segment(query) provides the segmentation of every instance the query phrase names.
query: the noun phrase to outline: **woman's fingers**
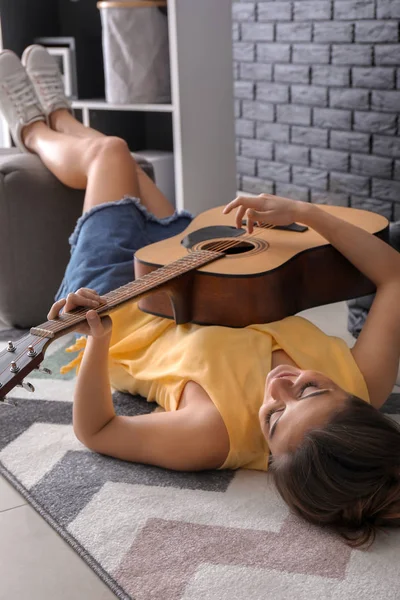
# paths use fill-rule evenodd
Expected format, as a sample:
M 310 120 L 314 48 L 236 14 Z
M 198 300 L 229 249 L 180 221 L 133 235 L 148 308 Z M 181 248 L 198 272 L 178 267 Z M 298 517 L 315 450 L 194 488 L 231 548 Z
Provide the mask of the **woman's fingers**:
M 76 293 L 77 295 L 88 299 L 93 301 L 98 302 L 98 304 L 104 303 L 105 301 L 96 291 L 86 288 L 80 288 Z
M 102 301 L 106 301 L 94 290 L 87 288 L 80 288 L 76 293 L 92 299 L 97 300 L 100 302 Z
M 101 305 L 106 303 L 106 300 L 93 290 L 86 288 L 80 288 L 76 293 L 70 293 L 67 297 L 67 301 L 63 312 L 69 312 L 78 307 L 85 307 L 96 308 Z
M 89 310 L 86 315 L 87 322 L 90 330 L 89 335 L 95 338 L 100 338 L 104 336 L 110 332 L 112 327 L 112 322 L 109 316 L 101 318 L 100 317 L 97 312 L 93 310 Z
M 230 213 L 233 209 L 237 208 L 236 217 L 236 225 L 238 228 L 242 227 L 242 221 L 245 214 L 248 222 L 247 226 L 250 234 L 252 232 L 254 223 L 258 220 L 254 218 L 254 215 L 267 210 L 269 198 L 265 195 L 262 194 L 257 197 L 248 197 L 240 196 L 231 202 L 224 208 L 223 213 L 226 214 Z
M 243 206 L 246 208 L 251 208 L 255 206 L 260 206 L 260 202 L 262 202 L 265 200 L 264 196 L 239 196 L 227 204 L 222 212 L 226 215 L 239 206 Z
M 101 296 L 94 290 L 87 288 L 80 288 L 76 293 L 83 296 L 96 302 L 98 302 L 99 305 L 108 303 L 105 297 Z
M 242 227 L 243 216 L 244 217 L 246 210 L 247 210 L 245 206 L 239 206 L 239 208 L 237 210 L 235 220 L 237 229 Z
M 90 308 L 97 308 L 104 304 L 107 302 L 105 298 L 100 296 L 96 291 L 88 288 L 80 288 L 77 292 L 68 294 L 67 298 L 60 299 L 52 306 L 47 316 L 48 320 L 56 319 L 59 315 L 60 311 L 67 313 L 79 307 Z
M 264 224 L 268 223 L 271 219 L 271 211 L 264 212 L 260 212 L 253 209 L 248 209 L 246 213 L 248 233 L 252 234 L 254 228 L 254 224 Z
M 47 317 L 50 320 L 54 319 L 58 317 L 61 309 L 63 309 L 62 313 L 67 313 L 80 306 L 85 307 L 95 308 L 100 306 L 100 301 L 80 295 L 71 293 L 65 298 L 61 299 L 52 305 Z
M 51 308 L 47 316 L 47 320 L 52 320 L 58 317 L 60 311 L 66 303 L 66 299 L 64 298 L 63 298 L 54 303 Z
M 272 212 L 272 211 L 263 212 L 257 211 L 253 209 L 250 209 L 246 212 L 250 213 L 250 218 L 255 222 L 265 223 L 268 218 L 268 216 L 271 216 Z
M 250 235 L 253 232 L 255 220 L 254 216 L 255 212 L 253 209 L 248 209 L 246 212 L 246 220 L 247 230 Z
M 112 322 L 108 317 L 100 318 L 95 309 L 99 307 L 107 302 L 105 298 L 100 296 L 96 291 L 88 288 L 80 288 L 77 292 L 68 294 L 67 298 L 61 299 L 54 303 L 46 317 L 50 320 L 58 319 L 61 309 L 63 313 L 67 313 L 79 307 L 90 309 L 86 312 L 87 323 L 84 322 L 77 325 L 76 330 L 82 333 L 91 335 L 94 337 L 101 337 L 110 331 Z
M 90 307 L 94 308 L 99 306 L 99 301 L 92 298 L 88 298 L 88 297 L 78 293 L 70 293 L 67 297 L 65 306 L 63 312 L 69 312 L 73 310 L 78 307 Z
M 98 337 L 102 335 L 104 329 L 102 325 L 101 320 L 99 316 L 96 311 L 92 310 L 89 310 L 86 315 L 86 318 L 88 323 L 90 327 L 90 332 L 94 337 Z
M 258 200 L 258 198 L 252 197 L 245 197 L 239 196 L 228 204 L 223 210 L 223 214 L 227 214 L 229 213 L 235 208 L 242 206 L 246 208 L 250 208 L 250 207 L 254 206 L 254 202 Z

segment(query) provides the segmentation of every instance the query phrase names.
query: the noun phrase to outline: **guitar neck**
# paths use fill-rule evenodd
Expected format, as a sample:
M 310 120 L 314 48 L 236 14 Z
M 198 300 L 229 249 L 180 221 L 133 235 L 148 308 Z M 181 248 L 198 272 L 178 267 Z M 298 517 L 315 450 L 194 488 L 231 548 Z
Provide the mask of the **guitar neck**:
M 222 252 L 203 250 L 198 250 L 167 265 L 153 271 L 144 276 L 102 296 L 106 302 L 99 307 L 96 312 L 102 315 L 108 314 L 127 302 L 138 301 L 143 297 L 165 286 L 170 282 L 189 272 L 197 269 L 224 256 Z M 78 308 L 70 313 L 61 314 L 56 320 L 46 322 L 30 330 L 30 334 L 51 339 L 64 334 L 86 319 L 86 313 L 88 309 Z

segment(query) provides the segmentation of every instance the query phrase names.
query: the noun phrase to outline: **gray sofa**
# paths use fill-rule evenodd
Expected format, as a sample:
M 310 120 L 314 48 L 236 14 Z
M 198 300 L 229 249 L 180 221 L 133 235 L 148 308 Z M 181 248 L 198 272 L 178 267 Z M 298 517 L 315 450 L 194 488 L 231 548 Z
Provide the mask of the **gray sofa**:
M 5 326 L 26 328 L 38 324 L 45 320 L 47 312 L 53 301 L 54 296 L 61 282 L 64 270 L 69 259 L 69 250 L 68 239 L 82 210 L 84 192 L 65 187 L 45 168 L 37 156 L 24 154 L 12 149 L 2 149 L 0 154 L 0 322 Z M 152 166 L 139 155 L 134 156 L 150 176 L 154 177 Z

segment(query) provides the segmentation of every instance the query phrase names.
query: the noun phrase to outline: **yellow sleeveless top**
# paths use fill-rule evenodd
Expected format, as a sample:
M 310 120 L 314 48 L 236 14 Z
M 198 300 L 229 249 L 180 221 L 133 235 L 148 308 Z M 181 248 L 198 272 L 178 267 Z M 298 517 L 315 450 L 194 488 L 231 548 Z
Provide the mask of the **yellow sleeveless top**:
M 167 411 L 177 410 L 185 384 L 192 380 L 203 387 L 220 413 L 227 429 L 230 441 L 229 455 L 221 468 L 230 469 L 245 468 L 267 470 L 269 450 L 259 425 L 258 412 L 263 400 L 266 374 L 271 370 L 272 351 L 283 349 L 299 368 L 316 370 L 324 373 L 347 392 L 369 401 L 367 387 L 347 345 L 342 339 L 326 335 L 318 328 L 302 317 L 292 316 L 277 322 L 238 329 L 217 326 L 177 325 L 170 320 L 141 313 L 136 304 L 128 304 L 112 315 L 113 329 L 109 355 L 109 366 L 111 385 L 118 390 L 141 395 L 149 401 L 155 401 Z M 64 372 L 80 364 L 79 357 L 64 369 Z M 75 351 L 83 347 L 84 343 L 79 341 L 70 351 Z

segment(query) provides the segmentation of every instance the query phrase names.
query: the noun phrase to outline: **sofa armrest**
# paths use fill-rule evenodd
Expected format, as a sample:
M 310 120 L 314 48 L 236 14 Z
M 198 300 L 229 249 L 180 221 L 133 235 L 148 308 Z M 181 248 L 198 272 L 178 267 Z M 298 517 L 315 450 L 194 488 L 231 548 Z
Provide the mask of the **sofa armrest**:
M 43 165 L 39 158 L 33 155 L 10 153 L 6 155 L 0 154 L 0 321 L 11 327 L 28 327 L 38 324 L 46 319 L 46 315 L 61 282 L 69 257 L 69 248 L 68 239 L 74 228 L 82 209 L 84 192 L 69 188 L 60 183 Z M 150 176 L 153 176 L 152 166 L 139 157 L 135 157 Z

